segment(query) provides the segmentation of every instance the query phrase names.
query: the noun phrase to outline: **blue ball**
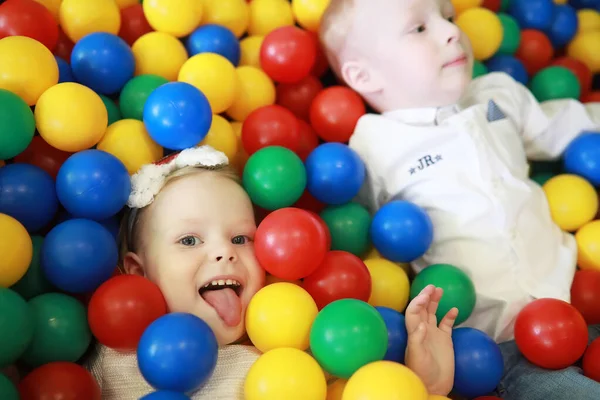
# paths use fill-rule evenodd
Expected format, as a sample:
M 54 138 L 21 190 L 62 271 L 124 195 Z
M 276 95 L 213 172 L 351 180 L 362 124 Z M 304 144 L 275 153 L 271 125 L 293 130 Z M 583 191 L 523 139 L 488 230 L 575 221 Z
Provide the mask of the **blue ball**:
M 504 369 L 504 363 L 502 354 L 499 347 L 488 335 L 481 331 L 473 328 L 465 327 L 454 329 L 452 334 L 455 356 L 455 369 L 454 390 L 463 397 L 472 398 L 488 394 L 495 390 L 503 375 Z
M 568 5 L 556 5 L 555 8 L 554 18 L 550 27 L 546 32 L 553 45 L 557 49 L 562 48 L 572 40 L 576 34 L 578 29 L 578 19 L 576 11 L 574 8 Z
M 186 393 L 191 392 L 199 388 L 211 377 L 217 362 L 218 345 L 215 335 L 206 322 L 192 314 L 184 313 L 170 313 L 159 318 L 147 327 L 140 340 L 137 349 L 138 363 L 140 370 L 146 381 L 156 389 Z
M 57 213 L 59 205 L 54 180 L 47 172 L 36 166 L 22 163 L 8 164 L 0 169 L 0 213 L 7 214 L 18 220 L 30 233 L 38 231 L 48 225 Z
M 189 397 L 182 393 L 170 391 L 156 391 L 140 398 L 140 400 L 190 400 Z
M 311 152 L 305 161 L 307 176 L 307 189 L 318 201 L 330 205 L 340 205 L 351 201 L 358 193 L 365 178 L 365 166 L 359 155 L 345 144 L 331 142 L 320 145 Z
M 407 201 L 395 200 L 386 204 L 378 210 L 371 221 L 370 232 L 371 240 L 375 247 L 383 257 L 391 261 L 408 263 L 422 256 L 428 249 L 433 239 L 433 225 L 427 213 L 417 205 Z
M 572 141 L 566 149 L 563 156 L 564 169 L 566 173 L 575 174 L 581 176 L 587 180 L 596 187 L 600 187 L 600 132 L 586 132 L 581 135 Z
M 76 218 L 87 218 L 95 220 L 102 220 L 113 216 L 119 212 L 127 202 L 131 189 L 130 177 L 126 168 L 120 160 L 111 154 L 100 150 L 91 149 L 78 152 L 69 157 L 60 168 L 57 176 L 56 187 L 59 200 L 66 210 Z
M 99 223 L 111 233 L 117 242 L 118 239 L 118 235 L 120 227 L 120 221 L 117 215 L 106 219 L 97 221 L 95 221 Z M 56 221 L 56 225 L 71 219 L 77 219 L 73 215 L 69 213 L 65 210 L 61 210 L 58 214 Z
M 524 85 L 527 85 L 529 78 L 528 74 L 524 65 L 519 59 L 511 55 L 497 54 L 486 62 L 487 67 L 490 72 L 504 72 L 511 76 L 514 79 Z
M 172 82 L 160 86 L 151 93 L 144 106 L 143 115 L 143 121 L 149 134 L 155 142 L 168 149 L 175 150 L 181 150 L 198 145 L 206 137 L 212 122 L 212 113 L 210 105 L 204 94 L 194 86 L 183 82 Z
M 379 307 L 375 307 L 383 318 L 387 328 L 388 334 L 388 348 L 383 360 L 395 361 L 393 362 L 404 363 L 408 337 L 406 328 L 404 315 L 391 308 L 378 306 Z
M 62 58 L 58 56 L 55 56 L 56 61 L 59 69 L 59 79 L 58 83 L 69 82 L 75 82 L 75 79 L 71 69 L 71 67 L 67 61 Z
M 135 69 L 135 59 L 132 51 L 125 41 L 116 35 L 104 32 L 95 32 L 85 36 L 76 43 L 71 53 L 71 64 L 74 75 L 78 82 L 101 94 L 110 95 L 118 93 L 134 75 Z
M 555 3 L 551 0 L 511 0 L 509 6 L 508 12 L 515 18 L 521 29 L 535 29 L 543 31 L 547 31 L 551 27 L 554 17 Z
M 569 0 L 569 4 L 573 7 L 578 10 L 581 9 L 595 9 L 595 10 L 600 12 L 600 0 Z
M 240 44 L 238 39 L 230 30 L 223 26 L 214 24 L 208 24 L 198 27 L 188 38 L 186 44 L 187 50 L 190 57 L 202 53 L 215 53 L 221 55 L 226 58 L 235 66 L 239 65 L 240 55 Z
M 97 222 L 85 219 L 71 219 L 56 226 L 46 235 L 41 252 L 41 264 L 44 274 L 51 283 L 60 289 L 70 293 L 86 293 L 94 290 L 103 283 L 110 278 L 117 265 L 118 257 L 118 251 L 116 242 L 110 232 Z

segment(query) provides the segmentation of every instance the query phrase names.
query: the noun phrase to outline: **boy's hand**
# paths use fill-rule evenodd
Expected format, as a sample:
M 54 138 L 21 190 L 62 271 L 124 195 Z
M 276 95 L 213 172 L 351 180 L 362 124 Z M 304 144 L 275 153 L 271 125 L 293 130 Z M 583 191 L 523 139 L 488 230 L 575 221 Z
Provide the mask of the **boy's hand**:
M 405 313 L 405 319 L 408 336 L 408 341 L 405 359 L 405 364 L 420 377 L 430 394 L 447 396 L 452 389 L 454 380 L 455 364 L 452 337 L 452 329 L 458 314 L 458 309 L 452 308 L 437 326 L 436 311 L 444 290 L 428 285 L 409 304 Z

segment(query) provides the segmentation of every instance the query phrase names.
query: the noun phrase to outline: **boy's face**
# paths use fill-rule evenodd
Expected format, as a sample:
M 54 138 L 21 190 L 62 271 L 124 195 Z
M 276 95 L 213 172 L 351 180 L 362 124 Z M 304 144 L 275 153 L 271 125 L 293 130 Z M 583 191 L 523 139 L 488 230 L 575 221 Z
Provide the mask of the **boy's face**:
M 252 205 L 247 195 L 239 185 L 229 179 L 210 172 L 205 172 L 182 177 L 166 186 L 155 199 L 142 226 L 142 248 L 138 255 L 148 278 L 159 286 L 171 312 L 185 312 L 194 314 L 208 323 L 214 332 L 220 345 L 232 343 L 245 334 L 245 313 L 250 299 L 264 284 L 265 273 L 256 260 L 252 241 L 256 230 Z
M 401 108 L 434 107 L 454 104 L 459 100 L 471 79 L 473 60 L 472 51 L 468 39 L 453 22 L 455 13 L 450 0 L 356 0 L 353 21 L 348 35 L 346 48 L 342 58 L 342 73 L 349 85 L 367 98 L 376 98 L 380 112 L 390 111 Z

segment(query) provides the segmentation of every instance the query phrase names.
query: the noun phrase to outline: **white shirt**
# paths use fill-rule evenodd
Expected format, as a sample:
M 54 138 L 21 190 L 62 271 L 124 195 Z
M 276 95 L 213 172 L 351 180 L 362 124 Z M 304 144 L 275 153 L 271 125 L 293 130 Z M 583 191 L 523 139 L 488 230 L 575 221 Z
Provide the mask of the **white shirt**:
M 521 309 L 535 298 L 550 297 L 570 301 L 570 289 L 576 266 L 576 244 L 572 235 L 564 232 L 552 221 L 547 200 L 541 187 L 528 178 L 529 166 L 527 160 L 557 160 L 570 142 L 583 131 L 600 128 L 600 102 L 585 105 L 573 100 L 558 100 L 539 103 L 525 87 L 504 73 L 492 73 L 474 80 L 460 103 L 450 107 L 400 110 L 377 115 L 367 114 L 359 120 L 349 144 L 362 158 L 367 168 L 367 178 L 360 197 L 373 212 L 391 199 L 401 199 L 415 203 L 427 212 L 434 226 L 434 237 L 430 249 L 412 264 L 417 273 L 430 264 L 448 263 L 459 267 L 469 275 L 476 288 L 477 302 L 471 315 L 462 325 L 483 330 L 498 342 L 512 339 L 515 318 Z

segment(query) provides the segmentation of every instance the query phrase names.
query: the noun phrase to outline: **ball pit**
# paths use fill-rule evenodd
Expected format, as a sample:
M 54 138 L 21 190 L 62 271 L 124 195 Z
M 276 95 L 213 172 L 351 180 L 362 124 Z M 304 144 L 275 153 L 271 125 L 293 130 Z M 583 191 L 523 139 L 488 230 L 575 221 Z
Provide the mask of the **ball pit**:
M 156 31 L 170 34 L 176 37 L 183 37 L 189 35 L 199 24 L 202 18 L 203 10 L 202 3 L 195 0 L 145 0 L 143 4 L 144 13 L 151 27 Z
M 101 0 L 90 2 L 82 2 L 78 0 L 63 0 L 59 9 L 59 19 L 61 27 L 68 38 L 75 43 L 88 34 L 99 32 L 103 32 L 117 35 L 121 26 L 121 15 L 118 7 L 114 0 Z

